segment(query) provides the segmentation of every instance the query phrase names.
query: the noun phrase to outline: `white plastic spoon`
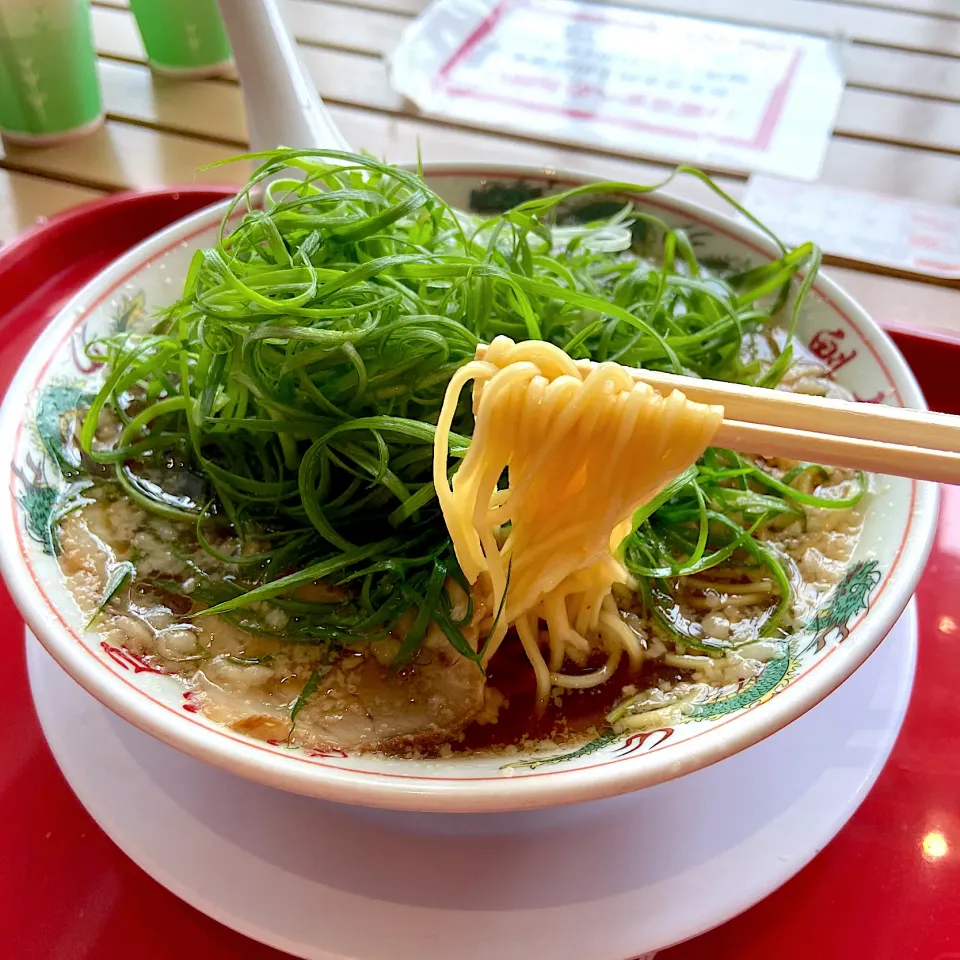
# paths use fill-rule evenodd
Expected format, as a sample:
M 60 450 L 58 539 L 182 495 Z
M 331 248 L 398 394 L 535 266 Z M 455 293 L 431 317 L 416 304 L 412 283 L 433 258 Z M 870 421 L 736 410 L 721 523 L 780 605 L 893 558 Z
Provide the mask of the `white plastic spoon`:
M 220 10 L 232 45 L 245 103 L 251 149 L 257 151 L 274 149 L 279 146 L 351 149 L 317 92 L 315 85 L 300 61 L 296 46 L 285 25 L 276 0 L 219 0 Z

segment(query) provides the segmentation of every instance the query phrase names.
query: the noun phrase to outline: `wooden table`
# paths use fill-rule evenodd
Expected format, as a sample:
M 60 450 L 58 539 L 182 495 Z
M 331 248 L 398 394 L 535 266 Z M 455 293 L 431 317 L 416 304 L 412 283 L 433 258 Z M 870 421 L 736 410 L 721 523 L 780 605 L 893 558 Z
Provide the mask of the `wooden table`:
M 823 182 L 945 203 L 960 203 L 960 1 L 948 0 L 651 0 L 642 6 L 749 24 L 797 30 L 843 38 L 847 86 L 823 171 Z M 237 184 L 245 180 L 245 165 L 229 165 L 197 175 L 198 167 L 235 155 L 247 145 L 242 95 L 233 78 L 187 82 L 152 76 L 127 0 L 93 0 L 93 20 L 107 121 L 103 131 L 82 141 L 43 151 L 5 147 L 0 158 L 0 240 L 8 239 L 37 220 L 107 192 L 201 181 Z M 572 143 L 517 135 L 424 117 L 389 87 L 383 57 L 395 46 L 405 26 L 426 4 L 426 0 L 285 0 L 288 20 L 319 90 L 351 143 L 397 162 L 415 157 L 418 145 L 430 160 L 487 160 L 567 167 L 622 180 L 652 181 L 662 176 L 667 166 L 607 149 L 587 150 Z M 877 318 L 959 331 L 958 300 L 947 280 L 894 278 L 867 264 L 845 262 L 831 271 Z M 746 178 L 718 172 L 718 179 L 735 195 L 743 193 Z M 695 183 L 677 189 L 707 204 L 716 199 Z
M 847 86 L 823 172 L 823 182 L 950 204 L 960 203 L 960 0 L 651 0 L 643 6 L 737 22 L 844 37 Z M 227 165 L 198 176 L 197 168 L 235 155 L 247 145 L 241 92 L 235 80 L 178 81 L 151 76 L 136 26 L 124 0 L 93 0 L 93 20 L 107 121 L 100 133 L 75 143 L 42 151 L 4 147 L 0 156 L 0 242 L 8 240 L 40 219 L 110 192 L 198 182 L 239 184 L 246 178 L 243 164 Z M 286 0 L 286 10 L 309 70 L 350 143 L 396 161 L 413 159 L 419 145 L 426 159 L 517 162 L 571 168 L 622 180 L 651 181 L 662 177 L 667 166 L 610 150 L 587 150 L 572 143 L 518 135 L 423 117 L 389 88 L 383 58 L 427 0 Z M 946 701 L 933 701 L 927 718 L 915 705 L 904 734 L 910 745 L 890 767 L 851 830 L 791 884 L 790 902 L 800 904 L 814 926 L 817 906 L 846 896 L 868 908 L 867 890 L 824 890 L 825 878 L 837 876 L 837 858 L 851 864 L 850 882 L 860 883 L 867 854 L 890 829 L 903 850 L 914 842 L 906 831 L 923 811 L 897 807 L 901 798 L 914 797 L 937 761 L 928 757 L 922 772 L 910 765 L 929 728 L 942 725 Z M 891 276 L 866 263 L 845 263 L 829 271 L 880 320 L 960 334 L 958 284 L 932 278 Z M 672 960 L 804 954 L 805 920 L 793 920 L 785 949 L 783 934 L 782 899 L 771 898 L 737 921 L 701 940 L 661 955 Z M 927 913 L 914 919 L 936 931 L 936 952 L 926 952 L 912 937 L 907 917 L 874 918 L 892 936 L 884 946 L 857 947 L 872 919 L 850 923 L 829 957 L 959 957 L 942 951 L 960 929 L 951 919 L 934 924 L 933 903 L 955 912 L 956 889 L 931 888 Z M 181 933 L 211 959 L 277 956 L 196 916 Z M 140 888 L 146 879 L 119 852 L 97 847 L 110 862 L 87 864 L 91 842 L 83 832 L 71 840 L 69 863 L 86 864 L 117 887 L 109 897 Z M 103 956 L 98 943 L 134 944 L 136 920 L 111 907 L 110 924 L 91 932 L 88 946 L 75 944 L 55 957 Z M 30 759 L 34 790 L 20 790 L 26 799 L 42 791 L 63 807 L 62 820 L 73 823 L 84 817 L 46 759 Z M 927 652 L 946 642 L 936 631 L 944 616 L 938 604 L 953 602 L 960 582 L 936 581 L 921 598 Z M 944 646 L 938 663 L 922 661 L 919 681 L 933 686 L 954 662 Z M 939 779 L 944 807 L 956 808 L 957 777 Z M 156 887 L 147 913 L 173 910 L 174 899 Z M 742 195 L 746 178 L 714 170 L 730 193 Z M 146 960 L 165 956 L 160 939 L 140 943 Z M 919 889 L 926 874 L 901 871 L 905 891 Z M 947 498 L 945 520 L 960 518 L 960 497 Z M 689 183 L 681 192 L 711 204 L 713 196 Z M 28 945 L 20 960 L 54 954 L 32 952 Z M 16 818 L 26 824 L 30 813 L 25 808 Z M 827 943 L 818 936 L 806 940 L 807 945 Z M 951 710 L 956 699 L 943 684 Z

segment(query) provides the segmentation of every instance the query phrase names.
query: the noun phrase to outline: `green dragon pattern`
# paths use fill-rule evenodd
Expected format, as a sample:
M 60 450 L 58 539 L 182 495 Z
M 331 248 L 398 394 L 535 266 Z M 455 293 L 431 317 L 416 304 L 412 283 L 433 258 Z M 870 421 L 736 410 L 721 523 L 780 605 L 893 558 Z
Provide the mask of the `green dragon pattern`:
M 42 453 L 38 461 L 28 453 L 24 465 L 14 465 L 13 469 L 21 484 L 21 491 L 16 500 L 24 512 L 26 529 L 29 536 L 41 545 L 45 553 L 56 555 L 59 551 L 56 529 L 62 506 L 88 484 L 71 482 L 78 472 L 79 459 L 74 450 L 64 442 L 61 425 L 63 415 L 90 403 L 93 395 L 76 384 L 54 382 L 44 388 L 37 401 L 34 427 Z M 47 470 L 47 463 L 54 465 L 52 471 Z
M 811 626 L 815 634 L 812 644 L 818 653 L 825 647 L 827 635 L 835 629 L 839 635 L 839 642 L 845 641 L 851 629 L 852 623 L 858 615 L 868 609 L 870 595 L 879 583 L 882 575 L 878 563 L 874 560 L 857 562 L 847 573 L 837 587 L 828 606 L 817 614 Z
M 736 693 L 728 695 L 721 695 L 715 699 L 693 703 L 690 712 L 685 716 L 684 720 L 715 719 L 737 710 L 745 708 L 768 699 L 796 673 L 799 663 L 793 652 L 791 643 L 782 656 L 770 660 L 758 676 L 740 685 Z
M 38 400 L 35 426 L 42 446 L 46 453 L 56 464 L 62 476 L 66 478 L 75 474 L 79 465 L 79 455 L 65 444 L 62 434 L 62 417 L 68 412 L 88 406 L 92 401 L 94 395 L 86 390 L 82 385 L 66 383 L 52 383 L 44 388 Z
M 843 642 L 847 637 L 857 616 L 868 609 L 871 594 L 882 577 L 877 561 L 869 560 L 855 563 L 840 582 L 824 609 L 818 612 L 807 628 L 786 644 L 782 654 L 767 662 L 762 671 L 754 678 L 741 683 L 731 692 L 721 691 L 716 697 L 693 702 L 677 713 L 676 723 L 684 723 L 717 719 L 767 701 L 786 686 L 800 668 L 802 656 L 812 650 L 818 653 L 824 648 L 828 635 L 835 630 L 839 635 L 838 642 Z M 615 755 L 619 758 L 639 750 L 655 734 L 661 734 L 657 746 L 674 733 L 673 727 L 661 728 L 641 733 L 619 732 L 607 726 L 595 737 L 575 750 L 506 764 L 504 770 L 529 769 L 572 761 L 595 753 L 607 747 L 615 747 Z
M 72 446 L 66 443 L 62 431 L 63 416 L 73 410 L 89 406 L 94 396 L 80 381 L 56 381 L 45 385 L 37 400 L 35 421 L 32 426 L 40 449 L 39 460 L 28 453 L 23 464 L 12 466 L 22 488 L 15 498 L 23 511 L 26 531 L 29 537 L 41 545 L 45 553 L 56 555 L 59 550 L 56 529 L 61 509 L 67 500 L 72 500 L 82 487 L 71 481 L 78 475 L 79 456 Z M 111 330 L 116 333 L 128 329 L 146 314 L 145 296 L 142 291 L 121 300 L 112 316 Z M 82 333 L 71 342 L 74 364 L 81 374 L 90 374 L 97 364 L 87 356 Z M 78 349 L 77 339 L 81 341 L 82 351 Z
M 17 501 L 24 513 L 24 521 L 27 534 L 42 547 L 44 552 L 54 556 L 58 552 L 54 518 L 61 496 L 61 490 L 47 483 L 44 470 L 44 461 L 37 462 L 27 453 L 25 466 L 14 464 L 13 469 L 21 484 L 21 493 L 16 497 Z

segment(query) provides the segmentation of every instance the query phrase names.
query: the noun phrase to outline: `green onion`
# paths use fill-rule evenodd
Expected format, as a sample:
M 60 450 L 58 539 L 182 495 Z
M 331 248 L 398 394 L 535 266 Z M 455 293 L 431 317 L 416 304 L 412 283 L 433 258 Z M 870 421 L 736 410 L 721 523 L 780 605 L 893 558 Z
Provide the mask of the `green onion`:
M 99 618 L 111 601 L 125 584 L 129 583 L 136 572 L 134 564 L 128 561 L 121 561 L 113 566 L 108 575 L 106 581 L 100 601 L 95 611 L 86 624 L 84 629 L 89 630 Z
M 817 248 L 807 244 L 757 268 L 724 275 L 704 269 L 691 238 L 652 215 L 633 210 L 629 197 L 663 187 L 603 182 L 528 201 L 490 220 L 456 212 L 412 172 L 344 151 L 280 150 L 252 155 L 260 164 L 225 216 L 217 244 L 193 255 L 181 300 L 161 311 L 148 332 L 109 335 L 87 349 L 105 369 L 104 383 L 89 407 L 78 438 L 89 463 L 105 465 L 119 489 L 149 513 L 190 524 L 191 538 L 228 573 L 213 576 L 192 562 L 200 615 L 217 614 L 254 633 L 321 645 L 374 640 L 409 622 L 399 660 L 411 660 L 433 621 L 463 654 L 476 658 L 452 612 L 444 581 L 463 582 L 432 487 L 434 429 L 446 387 L 454 371 L 497 335 L 550 340 L 576 356 L 745 383 L 774 384 L 790 363 L 790 344 L 763 370 L 743 351 L 748 339 L 779 323 L 792 331 L 820 260 Z M 620 552 L 663 622 L 671 624 L 669 580 L 745 557 L 769 570 L 782 597 L 763 627 L 776 630 L 790 591 L 779 562 L 757 533 L 777 516 L 800 517 L 804 506 L 849 506 L 860 497 L 834 502 L 793 488 L 798 473 L 777 480 L 733 453 L 714 450 L 639 512 Z M 449 453 L 454 460 L 466 453 L 473 424 L 468 397 L 455 418 Z M 302 600 L 297 591 L 320 579 L 344 589 L 328 602 Z M 107 414 L 119 425 L 116 441 L 105 448 L 96 436 Z M 740 213 L 747 213 L 700 172 L 681 166 L 675 173 L 699 178 Z M 289 618 L 282 630 L 270 627 L 262 611 L 276 607 Z M 293 710 L 293 719 L 321 675 L 315 671 Z M 254 192 L 267 183 L 262 208 Z

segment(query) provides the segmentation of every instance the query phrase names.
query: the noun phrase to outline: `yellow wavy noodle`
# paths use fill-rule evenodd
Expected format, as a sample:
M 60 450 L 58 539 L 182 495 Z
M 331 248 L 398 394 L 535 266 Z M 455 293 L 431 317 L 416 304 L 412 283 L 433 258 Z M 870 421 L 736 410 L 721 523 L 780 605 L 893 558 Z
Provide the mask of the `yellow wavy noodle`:
M 551 686 L 588 687 L 610 678 L 625 652 L 637 666 L 642 656 L 638 639 L 622 619 L 611 592 L 614 584 L 628 582 L 628 575 L 614 555 L 635 511 L 702 455 L 722 421 L 722 408 L 688 401 L 678 390 L 664 397 L 616 364 L 580 365 L 553 344 L 536 341 L 518 343 L 498 336 L 483 357 L 460 368 L 448 386 L 438 424 L 434 453 L 434 483 L 459 563 L 468 581 L 491 596 L 491 609 L 498 610 L 509 580 L 505 607 L 484 656 L 488 663 L 511 626 L 515 627 L 536 674 L 539 698 L 549 697 Z M 473 380 L 475 427 L 470 447 L 451 484 L 447 476 L 448 436 L 462 389 Z M 606 665 L 588 673 L 562 674 L 566 659 L 582 664 L 599 644 L 608 654 Z M 541 622 L 546 624 L 547 659 L 541 651 Z M 510 481 L 507 489 L 497 489 L 505 467 Z

